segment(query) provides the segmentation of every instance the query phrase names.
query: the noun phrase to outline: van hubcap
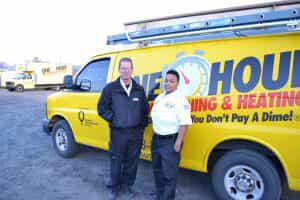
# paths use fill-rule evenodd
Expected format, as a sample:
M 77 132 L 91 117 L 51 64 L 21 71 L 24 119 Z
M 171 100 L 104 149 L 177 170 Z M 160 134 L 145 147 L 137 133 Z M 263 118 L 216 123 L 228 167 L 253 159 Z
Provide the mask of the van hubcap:
M 264 184 L 263 180 L 261 176 L 256 170 L 251 167 L 243 165 L 240 165 L 232 167 L 226 172 L 225 176 L 224 181 L 225 188 L 230 197 L 237 200 L 247 200 L 249 199 L 254 200 L 258 200 L 262 198 L 264 191 Z
M 67 135 L 64 129 L 61 128 L 57 130 L 56 133 L 56 144 L 59 150 L 64 151 L 67 149 L 67 144 L 68 140 L 67 139 Z

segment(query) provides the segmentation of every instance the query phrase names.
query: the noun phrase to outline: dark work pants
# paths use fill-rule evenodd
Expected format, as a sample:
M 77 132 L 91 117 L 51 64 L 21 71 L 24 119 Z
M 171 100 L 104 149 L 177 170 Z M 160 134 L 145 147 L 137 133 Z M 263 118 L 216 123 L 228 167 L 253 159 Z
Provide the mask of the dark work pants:
M 152 144 L 151 148 L 152 154 L 152 162 L 155 181 L 156 187 L 156 195 L 158 200 L 174 200 L 175 198 L 177 178 L 178 174 L 180 158 L 180 153 L 174 151 L 174 146 L 176 139 L 176 137 L 165 139 L 160 139 L 154 135 L 152 139 Z
M 112 190 L 116 192 L 121 185 L 122 184 L 130 186 L 134 184 L 136 177 L 139 157 L 141 149 L 143 137 L 142 129 L 138 128 L 130 128 L 122 129 L 110 128 L 110 143 L 111 165 L 111 170 Z

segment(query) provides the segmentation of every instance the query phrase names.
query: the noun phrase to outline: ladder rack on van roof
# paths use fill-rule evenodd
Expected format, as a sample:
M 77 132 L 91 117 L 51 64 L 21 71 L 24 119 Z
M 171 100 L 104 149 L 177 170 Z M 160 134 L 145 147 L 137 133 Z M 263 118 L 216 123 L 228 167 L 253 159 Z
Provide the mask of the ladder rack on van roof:
M 108 36 L 107 41 L 107 45 L 117 45 L 115 44 L 128 45 L 132 44 L 134 45 L 143 46 L 183 42 L 201 40 L 219 39 L 226 38 L 242 37 L 269 34 L 275 34 L 293 32 L 300 32 L 300 1 L 285 1 L 260 4 L 253 6 L 236 7 L 229 9 L 222 9 L 211 11 L 190 14 L 167 17 L 155 19 L 132 22 L 125 24 L 125 33 Z

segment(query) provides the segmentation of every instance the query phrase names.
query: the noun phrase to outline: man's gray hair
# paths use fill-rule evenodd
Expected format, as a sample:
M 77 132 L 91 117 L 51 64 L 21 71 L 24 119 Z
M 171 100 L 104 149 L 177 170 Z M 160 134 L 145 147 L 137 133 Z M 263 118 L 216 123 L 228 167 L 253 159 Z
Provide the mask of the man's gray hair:
M 132 59 L 128 57 L 126 57 L 122 58 L 119 62 L 119 68 L 120 70 L 121 63 L 124 62 L 130 62 L 131 64 L 132 69 L 133 67 L 133 63 Z

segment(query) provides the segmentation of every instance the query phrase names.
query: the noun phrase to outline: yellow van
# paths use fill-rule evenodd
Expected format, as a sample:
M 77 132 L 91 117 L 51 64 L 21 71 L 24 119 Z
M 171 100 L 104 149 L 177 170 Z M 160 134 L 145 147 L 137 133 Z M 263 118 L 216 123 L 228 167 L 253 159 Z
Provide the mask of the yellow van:
M 218 30 L 209 33 L 210 38 L 197 32 L 193 35 L 176 35 L 172 33 L 165 38 L 154 36 L 145 36 L 145 41 L 157 43 L 153 45 L 121 51 L 114 51 L 95 56 L 80 70 L 74 78 L 65 76 L 65 84 L 68 89 L 49 96 L 46 103 L 46 118 L 43 122 L 44 130 L 52 136 L 54 147 L 57 153 L 64 157 L 74 156 L 78 151 L 78 143 L 107 150 L 109 141 L 109 131 L 108 124 L 97 115 L 97 104 L 103 87 L 109 82 L 114 80 L 119 76 L 117 64 L 121 58 L 128 57 L 132 59 L 134 64 L 134 79 L 144 87 L 151 107 L 152 102 L 162 89 L 162 80 L 167 70 L 174 69 L 181 73 L 179 91 L 186 95 L 190 102 L 192 110 L 193 125 L 189 127 L 182 152 L 181 167 L 202 172 L 210 172 L 212 176 L 212 182 L 217 196 L 221 199 L 279 199 L 282 191 L 282 186 L 286 181 L 290 189 L 300 191 L 300 53 L 300 35 L 297 29 L 290 29 L 290 24 L 275 23 L 276 27 L 268 26 L 269 22 L 260 21 L 257 27 L 245 28 L 245 25 L 230 25 L 240 32 L 239 36 L 224 37 L 224 32 L 220 31 L 220 20 L 215 18 L 209 22 Z M 151 124 L 146 128 L 141 158 L 151 160 L 150 148 L 152 133 Z M 280 9 L 258 14 L 267 17 L 270 12 L 279 18 L 286 12 L 293 14 L 293 20 L 299 17 L 300 7 L 289 9 Z M 130 33 L 132 38 L 126 32 L 124 42 L 133 42 L 134 33 Z M 121 35 L 107 38 L 111 42 L 122 41 Z M 231 22 L 239 20 L 240 13 L 229 21 Z M 162 39 L 166 39 L 163 44 L 159 43 Z M 262 27 L 263 23 L 267 23 L 267 27 Z M 135 40 L 140 40 L 141 36 L 137 36 Z M 248 15 L 241 15 L 244 20 Z M 231 14 L 238 10 L 232 9 Z M 213 20 L 219 20 L 213 24 Z M 297 10 L 297 14 L 292 13 Z M 274 17 L 272 22 L 274 26 Z

